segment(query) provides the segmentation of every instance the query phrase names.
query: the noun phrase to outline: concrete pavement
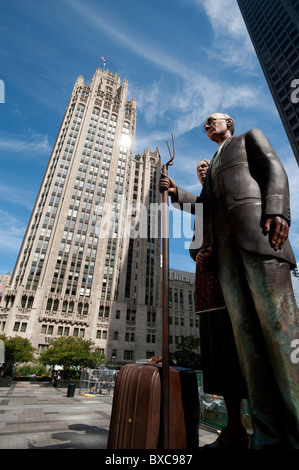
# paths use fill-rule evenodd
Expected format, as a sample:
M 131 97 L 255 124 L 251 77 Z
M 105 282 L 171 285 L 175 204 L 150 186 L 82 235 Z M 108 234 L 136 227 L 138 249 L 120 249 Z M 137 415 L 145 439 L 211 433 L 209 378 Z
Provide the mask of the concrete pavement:
M 94 397 L 83 396 L 77 388 L 73 397 L 67 397 L 67 388 L 54 388 L 50 383 L 12 382 L 11 387 L 0 387 L 0 449 L 106 449 L 113 396 L 102 395 Z M 199 447 L 212 442 L 218 437 L 214 431 L 201 427 L 199 435 Z

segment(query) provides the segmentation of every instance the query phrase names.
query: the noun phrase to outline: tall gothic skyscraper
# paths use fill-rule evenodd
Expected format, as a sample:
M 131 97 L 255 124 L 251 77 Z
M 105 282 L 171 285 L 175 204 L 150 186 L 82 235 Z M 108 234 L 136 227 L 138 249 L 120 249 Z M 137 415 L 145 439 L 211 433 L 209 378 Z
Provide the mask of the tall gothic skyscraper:
M 33 345 L 41 351 L 47 347 L 50 339 L 65 335 L 79 336 L 92 340 L 109 358 L 119 362 L 147 357 L 156 353 L 155 345 L 161 343 L 161 304 L 160 225 L 158 220 L 155 234 L 145 231 L 150 225 L 150 204 L 161 201 L 157 186 L 161 166 L 158 148 L 153 153 L 146 149 L 142 155 L 133 155 L 133 149 L 136 125 L 136 103 L 134 99 L 127 101 L 128 82 L 105 70 L 97 69 L 88 86 L 81 75 L 77 79 L 63 118 L 32 213 L 9 286 L 2 304 L 0 319 L 7 335 L 20 334 L 30 339 Z
M 247 28 L 275 103 L 298 164 L 299 164 L 299 0 L 237 0 Z

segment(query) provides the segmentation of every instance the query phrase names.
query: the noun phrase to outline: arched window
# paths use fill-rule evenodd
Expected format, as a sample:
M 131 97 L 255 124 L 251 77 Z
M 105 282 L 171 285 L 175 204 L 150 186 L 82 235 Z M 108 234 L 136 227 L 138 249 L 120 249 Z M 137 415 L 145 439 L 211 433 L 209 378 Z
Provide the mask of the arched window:
M 93 112 L 93 114 L 98 115 L 100 114 L 100 109 L 98 107 L 94 107 Z
M 27 296 L 25 295 L 23 295 L 21 299 L 21 307 L 24 308 L 26 307 L 27 300 Z
M 90 304 L 86 303 L 85 302 L 83 310 L 83 314 L 86 315 L 88 314 L 89 305 Z

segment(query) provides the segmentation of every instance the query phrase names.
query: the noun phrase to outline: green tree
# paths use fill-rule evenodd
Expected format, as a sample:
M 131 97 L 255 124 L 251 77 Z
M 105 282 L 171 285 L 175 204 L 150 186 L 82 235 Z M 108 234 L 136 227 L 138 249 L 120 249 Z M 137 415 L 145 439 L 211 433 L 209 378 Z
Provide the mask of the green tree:
M 201 369 L 201 359 L 200 354 L 195 352 L 199 347 L 200 343 L 199 339 L 191 335 L 192 336 L 180 336 L 180 342 L 176 346 L 176 352 L 174 353 L 174 357 L 178 365 L 184 367 L 189 367 L 195 369 Z
M 105 362 L 106 356 L 97 349 L 95 349 L 92 340 L 84 340 L 83 338 L 73 337 L 62 337 L 56 340 L 50 340 L 50 347 L 42 353 L 39 358 L 40 362 L 51 366 L 58 365 L 63 366 L 64 370 L 64 379 L 68 378 L 71 366 L 81 367 L 79 368 L 88 367 L 96 367 L 100 364 Z
M 15 364 L 18 363 L 33 361 L 34 359 L 34 354 L 35 350 L 30 342 L 27 338 L 23 338 L 19 336 L 12 337 L 8 337 L 5 335 L 0 335 L 0 340 L 4 341 L 5 355 L 5 361 L 1 368 L 0 376 L 9 376 L 13 375 L 13 369 Z

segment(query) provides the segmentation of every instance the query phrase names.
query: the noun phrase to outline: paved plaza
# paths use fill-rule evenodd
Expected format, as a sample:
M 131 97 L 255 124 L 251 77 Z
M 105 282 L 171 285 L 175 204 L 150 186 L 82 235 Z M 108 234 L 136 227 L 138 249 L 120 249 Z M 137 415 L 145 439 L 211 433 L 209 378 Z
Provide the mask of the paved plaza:
M 51 384 L 34 382 L 12 382 L 11 387 L 0 387 L 0 449 L 106 449 L 107 443 L 113 397 L 108 395 L 83 396 L 77 388 L 73 397 L 67 397 L 67 388 L 54 388 Z M 199 445 L 202 446 L 215 440 L 217 436 L 214 432 L 201 427 L 199 435 Z

